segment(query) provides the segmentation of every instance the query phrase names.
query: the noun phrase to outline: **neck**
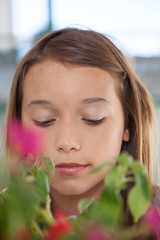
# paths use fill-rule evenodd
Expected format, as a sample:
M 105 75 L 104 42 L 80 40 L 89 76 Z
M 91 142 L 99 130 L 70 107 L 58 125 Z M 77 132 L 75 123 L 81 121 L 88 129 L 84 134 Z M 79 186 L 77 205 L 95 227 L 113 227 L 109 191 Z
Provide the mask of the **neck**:
M 95 200 L 98 198 L 99 198 L 101 192 L 104 186 L 104 184 L 105 183 L 101 182 L 99 183 L 91 189 L 84 193 L 77 195 L 64 195 L 60 193 L 54 189 L 51 189 L 51 201 L 52 199 L 51 206 L 51 210 L 54 216 L 55 211 L 59 209 L 60 209 L 64 210 L 67 216 L 75 215 L 77 216 L 79 215 L 78 206 L 78 201 L 84 198 L 94 198 Z

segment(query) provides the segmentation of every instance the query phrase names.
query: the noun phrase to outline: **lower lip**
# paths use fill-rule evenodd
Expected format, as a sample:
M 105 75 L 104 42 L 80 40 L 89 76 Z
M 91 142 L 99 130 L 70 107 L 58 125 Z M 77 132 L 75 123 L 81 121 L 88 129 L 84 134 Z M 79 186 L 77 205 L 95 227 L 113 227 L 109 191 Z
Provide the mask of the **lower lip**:
M 85 169 L 88 165 L 84 166 L 74 167 L 56 167 L 56 171 L 61 174 L 70 175 L 74 175 L 80 172 Z

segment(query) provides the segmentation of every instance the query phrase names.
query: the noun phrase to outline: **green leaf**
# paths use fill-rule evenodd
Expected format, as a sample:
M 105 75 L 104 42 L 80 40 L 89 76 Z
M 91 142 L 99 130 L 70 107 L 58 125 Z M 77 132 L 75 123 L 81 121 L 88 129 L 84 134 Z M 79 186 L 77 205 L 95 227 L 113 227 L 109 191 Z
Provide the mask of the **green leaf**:
M 55 170 L 55 166 L 52 158 L 48 157 L 44 157 L 44 162 L 46 167 L 51 171 L 52 175 L 54 175 Z
M 5 160 L 0 158 L 0 191 L 1 191 L 5 188 L 7 187 L 9 179 L 9 177 L 6 171 L 5 170 Z
M 78 209 L 81 214 L 85 209 L 86 209 L 93 203 L 94 199 L 95 198 L 83 198 L 85 199 L 81 199 L 78 203 Z
M 90 173 L 94 173 L 99 171 L 105 167 L 108 166 L 113 166 L 113 163 L 109 162 L 105 162 L 101 164 L 97 167 L 90 171 Z
M 150 201 L 146 196 L 142 190 L 142 189 L 139 185 L 135 185 L 130 192 L 128 198 L 128 204 L 131 212 L 133 216 L 135 222 L 144 214 L 150 205 L 151 202 Z
M 144 166 L 138 161 L 133 161 L 131 165 L 132 166 L 130 166 L 134 173 L 138 172 L 142 174 L 146 174 L 146 170 Z
M 123 166 L 125 167 L 121 166 L 118 165 L 114 167 L 109 171 L 105 177 L 104 182 L 106 186 L 110 186 L 109 185 L 117 189 L 121 190 L 125 186 L 124 184 L 126 180 L 126 172 L 127 170 L 125 166 Z
M 87 217 L 92 220 L 100 222 L 105 225 L 109 228 L 116 227 L 118 223 L 122 221 L 123 219 L 122 208 L 123 208 L 122 204 L 122 200 L 120 194 L 114 189 L 110 186 L 109 187 L 105 187 L 99 199 L 94 204 L 90 206 L 86 212 Z
M 146 175 L 140 173 L 136 173 L 135 176 L 136 181 L 139 186 L 141 189 L 141 190 L 145 196 L 147 200 L 148 199 L 150 202 L 151 200 L 151 189 L 149 181 L 146 176 Z
M 34 177 L 37 173 L 39 171 L 40 167 L 34 166 L 32 166 L 32 167 L 28 169 L 25 171 L 23 171 L 23 175 L 25 176 L 29 174 Z
M 107 174 L 105 177 L 104 181 L 106 186 L 111 185 L 116 185 L 117 179 L 118 178 L 119 180 L 119 172 L 117 167 L 113 167 Z
M 43 168 L 42 168 L 37 172 L 36 177 L 36 181 L 39 192 L 44 199 L 45 201 L 46 199 L 46 198 L 50 191 L 49 180 L 49 175 L 47 171 L 48 170 L 46 170 Z
M 130 165 L 133 161 L 133 159 L 128 153 L 124 152 L 120 154 L 116 159 L 119 164 L 124 166 L 129 167 Z

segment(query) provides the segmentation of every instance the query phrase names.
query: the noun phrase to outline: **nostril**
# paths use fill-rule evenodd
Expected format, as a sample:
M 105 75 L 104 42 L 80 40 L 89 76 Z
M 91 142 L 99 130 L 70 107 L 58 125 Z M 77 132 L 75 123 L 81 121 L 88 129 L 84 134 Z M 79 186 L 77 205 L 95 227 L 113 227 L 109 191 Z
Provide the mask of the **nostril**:
M 80 149 L 80 144 L 75 142 L 62 142 L 64 143 L 60 142 L 62 143 L 57 144 L 56 149 L 58 151 L 71 152 L 69 151 L 74 150 L 79 151 Z

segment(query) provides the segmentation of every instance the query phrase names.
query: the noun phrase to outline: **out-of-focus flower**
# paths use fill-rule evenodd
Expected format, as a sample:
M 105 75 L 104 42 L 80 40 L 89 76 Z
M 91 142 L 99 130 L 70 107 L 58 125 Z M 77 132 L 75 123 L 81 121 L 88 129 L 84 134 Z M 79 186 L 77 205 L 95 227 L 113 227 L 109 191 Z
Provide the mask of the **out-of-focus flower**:
M 159 240 L 160 238 L 160 208 L 155 206 L 151 206 L 148 210 L 144 216 L 144 223 L 151 228 L 151 230 L 155 240 Z
M 98 226 L 93 226 L 87 227 L 85 231 L 84 230 L 84 234 L 83 239 L 88 240 L 115 240 L 113 239 L 112 238 L 108 236 L 106 229 L 103 229 L 102 226 L 100 226 L 96 225 Z
M 67 219 L 65 214 L 62 210 L 58 210 L 55 214 L 55 220 L 56 220 L 54 224 L 50 226 L 49 230 L 48 231 L 48 235 L 46 239 L 49 240 L 62 240 L 66 234 L 68 234 L 71 230 L 71 224 Z
M 30 233 L 27 229 L 23 228 L 25 229 L 20 229 L 16 235 L 16 239 L 19 240 L 30 240 L 31 238 Z
M 7 129 L 7 140 L 12 147 L 17 151 L 18 151 L 23 158 L 28 158 L 32 160 L 36 155 L 42 151 L 44 146 L 43 143 L 44 142 L 43 139 L 42 134 L 34 129 L 36 128 L 27 127 L 23 127 L 20 121 L 16 119 L 17 120 L 14 119 L 8 124 Z

